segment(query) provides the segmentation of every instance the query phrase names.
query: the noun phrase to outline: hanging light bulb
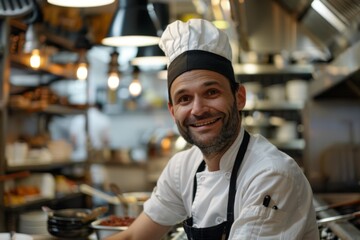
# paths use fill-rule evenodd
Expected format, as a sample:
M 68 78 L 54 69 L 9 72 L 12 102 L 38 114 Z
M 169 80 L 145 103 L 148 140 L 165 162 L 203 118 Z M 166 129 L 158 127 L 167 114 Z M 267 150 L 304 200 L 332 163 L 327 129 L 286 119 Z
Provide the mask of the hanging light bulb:
M 29 63 L 32 68 L 37 69 L 41 66 L 41 61 L 42 63 L 40 49 L 39 33 L 39 29 L 38 31 L 39 26 L 34 23 L 35 24 L 30 24 L 27 29 L 25 34 L 25 38 L 24 49 L 23 48 L 24 53 L 30 54 Z
M 142 91 L 142 86 L 139 80 L 138 79 L 134 79 L 129 86 L 129 91 L 131 95 L 131 96 L 136 97 L 140 95 Z
M 38 69 L 39 68 L 41 64 L 41 60 L 40 51 L 39 49 L 33 49 L 31 53 L 30 60 L 30 66 L 35 69 Z
M 86 79 L 88 75 L 88 71 L 87 64 L 85 63 L 79 63 L 76 73 L 77 79 L 82 80 L 86 80 Z
M 108 87 L 112 90 L 116 90 L 119 86 L 120 82 L 119 75 L 117 73 L 113 72 L 111 72 L 110 74 L 109 72 L 108 82 L 107 80 Z
M 132 82 L 130 83 L 129 88 L 130 95 L 133 97 L 136 97 L 140 95 L 142 91 L 142 86 L 139 80 L 139 71 L 137 67 L 135 67 L 133 75 L 134 77 Z
M 119 71 L 118 68 L 119 66 L 118 61 L 118 57 L 119 55 L 115 47 L 114 50 L 111 54 L 111 58 L 109 68 L 109 73 L 107 83 L 109 89 L 111 90 L 115 90 L 119 87 L 120 81 Z
M 88 75 L 88 65 L 86 59 L 86 49 L 81 49 L 79 53 L 78 65 L 77 66 L 76 75 L 77 79 L 82 80 L 86 80 Z

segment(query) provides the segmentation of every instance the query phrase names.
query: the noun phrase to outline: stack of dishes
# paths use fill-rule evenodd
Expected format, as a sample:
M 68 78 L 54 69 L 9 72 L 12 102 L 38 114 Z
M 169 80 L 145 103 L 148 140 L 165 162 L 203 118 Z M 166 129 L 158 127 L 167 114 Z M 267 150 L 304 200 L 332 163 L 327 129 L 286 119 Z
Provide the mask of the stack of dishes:
M 29 235 L 20 233 L 13 233 L 13 236 L 12 233 L 0 233 L 0 239 L 8 239 L 25 240 L 33 240 L 33 237 Z
M 51 213 L 48 218 L 47 223 L 47 229 L 50 234 L 58 238 L 75 239 L 86 239 L 93 233 L 93 229 L 89 227 L 91 222 L 95 219 L 85 220 L 84 216 L 91 213 L 91 209 L 60 209 L 62 210 L 57 210 Z
M 30 211 L 32 212 L 27 212 L 20 215 L 19 224 L 19 232 L 34 235 L 48 235 L 47 226 L 47 214 L 42 211 Z

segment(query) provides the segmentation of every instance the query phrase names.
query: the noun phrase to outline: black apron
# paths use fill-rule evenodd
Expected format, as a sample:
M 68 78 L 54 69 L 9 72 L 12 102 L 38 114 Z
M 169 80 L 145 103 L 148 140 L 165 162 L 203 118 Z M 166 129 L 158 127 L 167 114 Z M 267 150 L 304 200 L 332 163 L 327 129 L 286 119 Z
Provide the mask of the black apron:
M 211 227 L 201 228 L 197 228 L 193 227 L 193 218 L 191 217 L 187 219 L 183 222 L 183 226 L 189 240 L 213 240 L 228 239 L 231 227 L 234 220 L 234 203 L 236 192 L 236 182 L 238 174 L 238 171 L 243 160 L 248 144 L 250 137 L 249 133 L 245 131 L 243 140 L 237 154 L 232 171 L 230 181 L 229 191 L 228 195 L 227 216 L 227 221 L 217 225 Z M 196 174 L 195 175 L 194 179 L 193 198 L 193 202 L 197 189 L 197 185 Z M 198 168 L 196 173 L 201 172 L 205 169 L 205 161 L 203 161 Z

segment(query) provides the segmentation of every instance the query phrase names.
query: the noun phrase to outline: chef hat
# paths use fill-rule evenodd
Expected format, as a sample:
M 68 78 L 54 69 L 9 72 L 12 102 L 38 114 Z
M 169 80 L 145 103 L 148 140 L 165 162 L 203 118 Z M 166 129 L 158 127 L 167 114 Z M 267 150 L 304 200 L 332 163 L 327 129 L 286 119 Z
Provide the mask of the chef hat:
M 198 69 L 203 69 L 217 72 L 228 78 L 231 83 L 235 83 L 235 77 L 231 61 L 232 59 L 232 53 L 231 48 L 227 34 L 217 28 L 211 22 L 201 19 L 192 19 L 187 22 L 183 22 L 178 20 L 167 26 L 161 38 L 159 45 L 169 59 L 168 68 L 168 87 L 169 91 L 172 83 L 178 76 L 187 71 Z

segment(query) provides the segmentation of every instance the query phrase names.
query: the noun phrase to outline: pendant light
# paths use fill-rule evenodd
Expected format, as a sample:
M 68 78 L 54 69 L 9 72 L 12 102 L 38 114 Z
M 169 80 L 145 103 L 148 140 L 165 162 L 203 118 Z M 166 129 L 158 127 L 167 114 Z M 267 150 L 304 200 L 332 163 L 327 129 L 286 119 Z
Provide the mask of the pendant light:
M 111 59 L 109 65 L 109 71 L 107 83 L 109 90 L 115 91 L 119 86 L 120 82 L 120 74 L 118 68 L 119 67 L 118 60 L 119 54 L 116 50 L 116 48 L 114 48 L 114 50 L 111 54 Z
M 138 52 L 136 57 L 131 61 L 132 65 L 137 66 L 142 71 L 149 71 L 153 70 L 158 71 L 164 69 L 164 68 L 168 62 L 168 60 L 164 53 L 158 45 L 152 45 L 150 46 L 138 47 Z M 149 4 L 149 11 L 150 15 L 155 23 L 157 30 L 158 35 L 161 36 L 163 31 L 169 23 L 169 7 L 167 3 L 156 2 Z
M 87 31 L 88 33 L 86 22 L 78 34 L 78 36 L 76 39 L 74 46 L 78 51 L 78 59 L 77 64 L 76 75 L 77 79 L 82 80 L 86 80 L 88 76 L 88 70 L 89 66 L 86 55 L 87 55 L 87 50 L 91 49 L 92 45 L 88 38 L 87 37 Z
M 118 0 L 118 7 L 114 15 L 106 37 L 102 40 L 102 44 L 110 46 L 142 46 L 155 45 L 159 43 L 160 37 L 158 36 L 156 26 L 149 13 L 147 0 Z
M 133 74 L 133 79 L 129 86 L 129 91 L 130 95 L 134 98 L 138 97 L 142 92 L 142 86 L 139 79 L 140 75 L 139 73 L 140 73 L 139 69 L 136 67 L 134 67 Z
M 31 13 L 24 21 L 28 26 L 25 33 L 25 42 L 23 48 L 23 52 L 27 54 L 30 54 L 29 63 L 29 64 L 32 68 L 37 69 L 41 66 L 43 60 L 41 56 L 41 52 L 40 31 L 41 25 L 42 19 L 43 21 L 42 14 L 40 8 L 36 2 L 34 2 L 34 7 L 32 12 Z
M 115 0 L 48 0 L 48 3 L 59 6 L 66 7 L 76 7 L 80 8 L 87 7 L 96 7 L 110 4 L 115 2 Z
M 142 71 L 153 70 L 162 70 L 166 65 L 168 61 L 168 60 L 164 53 L 157 44 L 152 46 L 140 47 L 139 46 L 137 56 L 131 61 L 132 65 L 139 67 Z

